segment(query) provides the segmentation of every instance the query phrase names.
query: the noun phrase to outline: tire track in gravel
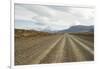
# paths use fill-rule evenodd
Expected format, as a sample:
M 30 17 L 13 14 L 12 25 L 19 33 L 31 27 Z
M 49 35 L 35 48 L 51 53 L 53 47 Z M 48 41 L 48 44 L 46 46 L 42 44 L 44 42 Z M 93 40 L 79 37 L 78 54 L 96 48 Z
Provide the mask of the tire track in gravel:
M 70 36 L 72 36 L 81 42 L 89 47 L 93 50 L 94 48 L 94 42 L 93 42 L 86 40 L 83 39 L 77 36 L 73 35 Z
M 69 34 L 67 34 L 69 42 L 70 42 L 72 50 L 75 55 L 76 59 L 76 61 L 81 61 L 86 60 L 84 56 L 81 51 L 75 43 L 72 38 Z M 75 59 L 75 58 L 74 57 L 74 59 Z
M 16 55 L 16 59 L 17 63 L 15 64 L 30 64 L 35 62 L 32 62 L 32 60 L 34 60 L 42 54 L 43 51 L 44 53 L 44 51 L 49 49 L 50 47 L 54 47 L 50 45 L 55 43 L 52 43 L 58 40 L 58 37 L 60 40 L 59 36 L 55 36 L 57 37 L 52 37 L 48 40 L 44 41 L 42 41 L 36 45 L 34 47 L 34 45 L 28 49 L 24 50 L 21 54 Z M 35 65 L 37 63 L 36 61 Z M 55 40 L 52 40 L 53 39 Z M 45 43 L 46 43 L 46 44 L 45 45 Z M 19 61 L 19 62 L 18 63 L 18 61 Z
M 84 48 L 93 55 L 94 55 L 94 51 L 82 42 L 73 36 L 71 34 L 70 37 L 74 40 L 81 46 Z

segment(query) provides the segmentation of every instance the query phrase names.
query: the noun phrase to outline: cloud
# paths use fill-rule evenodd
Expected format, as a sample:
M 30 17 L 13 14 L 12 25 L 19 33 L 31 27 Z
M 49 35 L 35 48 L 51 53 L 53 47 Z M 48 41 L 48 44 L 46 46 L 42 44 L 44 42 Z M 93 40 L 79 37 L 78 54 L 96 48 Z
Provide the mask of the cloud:
M 16 25 L 15 23 L 15 28 L 23 28 L 27 28 L 28 25 L 28 28 L 38 30 L 42 30 L 46 29 L 51 30 L 55 30 L 53 31 L 67 29 L 72 26 L 75 25 L 93 25 L 94 13 L 94 9 L 88 8 L 75 8 L 63 6 L 51 6 L 39 5 L 35 5 L 19 4 L 15 4 L 15 20 L 19 20 L 20 21 L 15 21 Z M 23 27 L 22 26 L 23 24 Z

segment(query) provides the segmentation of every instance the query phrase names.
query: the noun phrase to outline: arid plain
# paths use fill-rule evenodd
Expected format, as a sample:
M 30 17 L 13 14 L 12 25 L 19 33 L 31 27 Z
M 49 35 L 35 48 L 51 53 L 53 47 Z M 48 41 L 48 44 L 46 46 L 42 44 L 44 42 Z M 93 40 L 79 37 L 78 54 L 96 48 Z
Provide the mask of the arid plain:
M 93 61 L 94 59 L 94 34 L 93 32 L 89 32 L 73 33 L 53 33 L 39 32 L 31 30 L 27 30 L 15 29 L 15 65 L 22 65 L 37 64 L 41 64 L 58 63 L 72 62 L 89 61 Z

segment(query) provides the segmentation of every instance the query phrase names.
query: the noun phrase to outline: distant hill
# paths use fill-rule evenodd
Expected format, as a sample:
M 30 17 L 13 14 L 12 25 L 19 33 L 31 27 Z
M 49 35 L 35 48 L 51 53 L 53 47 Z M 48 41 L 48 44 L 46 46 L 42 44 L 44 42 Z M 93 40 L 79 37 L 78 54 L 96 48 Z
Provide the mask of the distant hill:
M 25 37 L 38 36 L 44 36 L 53 35 L 47 32 L 44 32 L 32 30 L 19 29 L 15 29 L 15 37 Z
M 66 29 L 58 31 L 52 31 L 45 29 L 47 30 L 38 31 L 31 29 L 32 30 L 19 29 L 15 29 L 15 33 L 17 37 L 17 35 L 24 36 L 34 36 L 32 35 L 37 36 L 37 34 L 44 35 L 42 36 L 50 35 L 56 33 L 54 34 L 60 33 L 73 32 L 94 32 L 94 26 L 87 26 L 79 25 L 75 25 L 77 26 L 73 26 L 68 29 Z
M 58 32 L 94 32 L 94 26 L 87 26 L 79 25 L 75 25 L 77 26 L 73 26 L 68 29 L 66 29 Z

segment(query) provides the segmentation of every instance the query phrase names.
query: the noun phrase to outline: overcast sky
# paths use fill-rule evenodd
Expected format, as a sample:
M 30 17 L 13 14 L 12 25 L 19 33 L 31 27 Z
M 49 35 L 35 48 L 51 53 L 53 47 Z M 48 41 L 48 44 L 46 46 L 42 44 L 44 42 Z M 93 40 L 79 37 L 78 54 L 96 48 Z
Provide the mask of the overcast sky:
M 52 6 L 48 5 L 49 6 L 43 5 L 35 5 L 29 4 L 31 5 L 25 4 L 15 4 L 15 28 L 24 29 L 32 29 L 40 31 L 42 30 L 46 30 L 55 31 L 60 30 L 67 29 L 74 25 L 87 25 L 85 26 L 93 25 L 94 21 L 93 23 L 94 17 L 94 9 L 92 8 L 84 8 L 76 7 L 60 6 L 56 6 L 50 5 Z

